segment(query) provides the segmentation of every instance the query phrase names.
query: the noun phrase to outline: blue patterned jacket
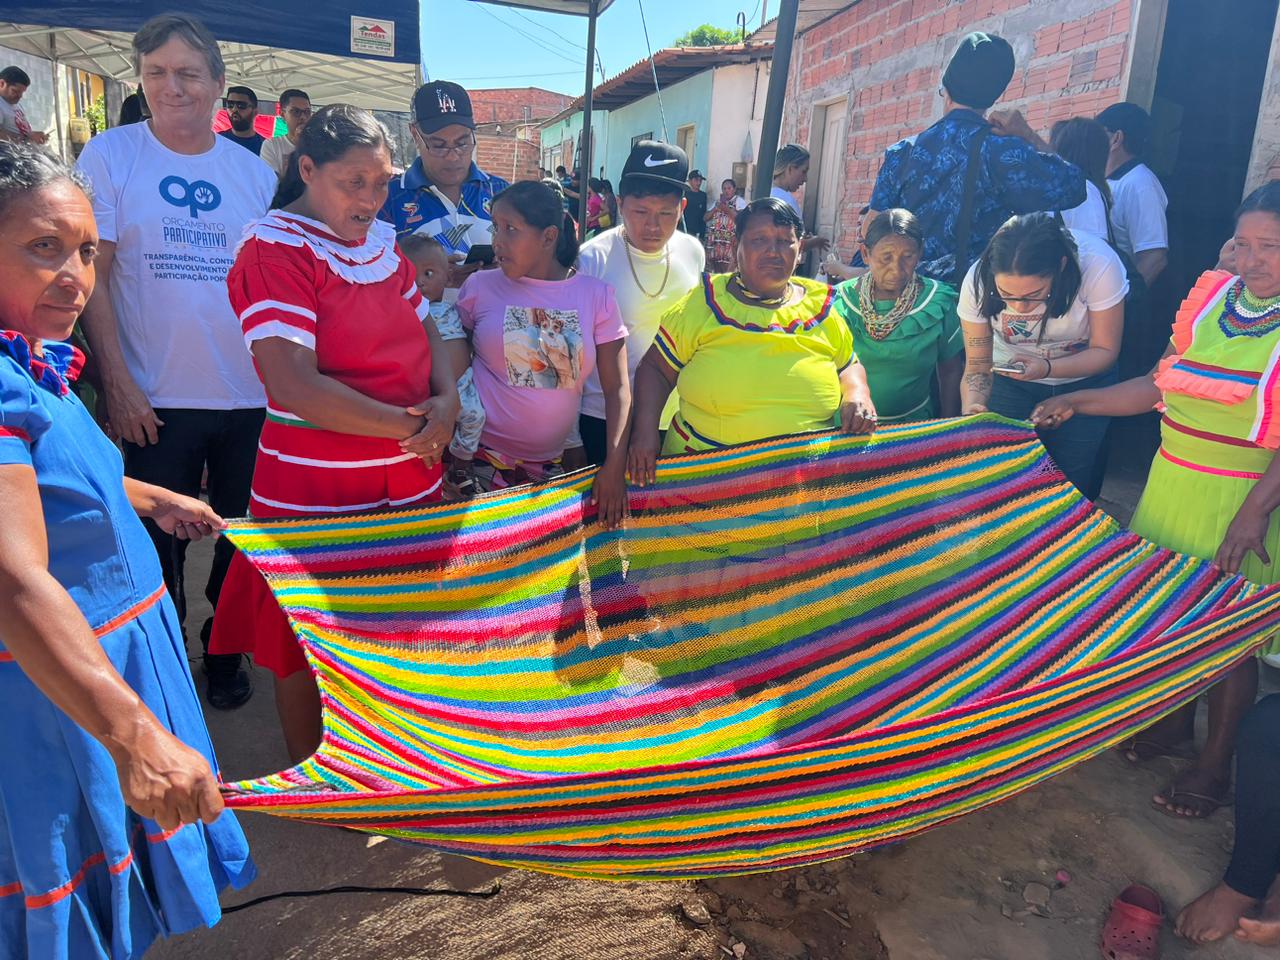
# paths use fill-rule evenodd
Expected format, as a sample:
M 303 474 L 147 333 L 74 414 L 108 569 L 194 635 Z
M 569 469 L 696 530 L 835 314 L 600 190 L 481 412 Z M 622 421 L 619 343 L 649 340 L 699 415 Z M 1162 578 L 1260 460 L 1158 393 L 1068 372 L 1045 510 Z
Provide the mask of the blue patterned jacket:
M 901 141 L 886 150 L 869 205 L 876 212 L 901 206 L 912 211 L 920 221 L 926 237 L 920 273 L 950 283 L 954 272 L 956 223 L 961 205 L 970 140 L 988 124 L 977 112 L 959 107 L 913 138 Z M 1085 175 L 1074 165 L 1054 155 L 1041 153 L 1020 138 L 990 134 L 981 148 L 969 244 L 964 267 L 976 261 L 997 229 L 1013 214 L 1072 209 L 1086 200 Z

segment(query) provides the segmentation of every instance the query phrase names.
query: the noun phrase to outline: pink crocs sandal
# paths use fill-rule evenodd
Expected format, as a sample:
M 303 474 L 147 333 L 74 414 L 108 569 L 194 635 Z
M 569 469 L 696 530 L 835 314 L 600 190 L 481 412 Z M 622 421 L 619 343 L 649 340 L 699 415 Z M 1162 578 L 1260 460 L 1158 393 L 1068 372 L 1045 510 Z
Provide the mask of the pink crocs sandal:
M 1165 916 L 1161 899 L 1154 891 L 1143 885 L 1134 884 L 1125 889 L 1113 903 L 1102 933 L 1101 954 L 1104 960 L 1158 960 L 1160 954 L 1159 939 Z

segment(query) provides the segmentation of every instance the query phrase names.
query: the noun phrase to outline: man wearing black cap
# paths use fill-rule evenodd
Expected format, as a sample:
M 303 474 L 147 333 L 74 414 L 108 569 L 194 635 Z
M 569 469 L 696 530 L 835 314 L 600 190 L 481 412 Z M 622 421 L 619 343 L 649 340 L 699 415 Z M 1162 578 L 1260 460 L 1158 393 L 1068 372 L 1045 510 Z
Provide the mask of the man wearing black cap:
M 494 197 L 509 186 L 508 181 L 482 172 L 474 162 L 475 122 L 468 93 L 459 85 L 445 81 L 435 81 L 422 85 L 413 95 L 411 131 L 420 155 L 403 175 L 393 180 L 380 217 L 394 225 L 398 236 L 423 233 L 443 244 L 452 262 L 445 300 L 452 300 L 465 278 L 485 264 L 481 260 L 468 264 L 463 262 L 473 246 L 492 246 L 491 204 Z
M 686 183 L 685 194 L 686 205 L 681 226 L 683 231 L 697 238 L 702 242 L 705 238 L 708 197 L 704 189 L 704 177 L 700 170 L 694 170 L 689 173 Z
M 974 32 L 963 39 L 942 77 L 943 118 L 913 138 L 904 139 L 887 150 L 870 200 L 867 223 L 883 210 L 902 206 L 914 212 L 925 232 L 924 256 L 919 270 L 927 276 L 957 285 L 1002 223 L 1014 214 L 1073 208 L 1086 200 L 1085 177 L 1077 167 L 1046 151 L 1044 144 L 1016 111 L 983 116 L 1007 88 L 1016 68 L 1012 48 L 1002 37 Z
M 620 225 L 588 240 L 580 250 L 578 272 L 611 283 L 627 332 L 627 358 L 632 386 L 638 365 L 655 338 L 663 314 L 698 286 L 705 266 L 705 249 L 690 233 L 678 232 L 691 175 L 687 155 L 679 146 L 644 140 L 635 145 L 624 166 L 618 188 Z M 593 372 L 585 384 L 580 419 L 580 438 L 571 438 L 565 453 L 569 464 L 588 462 L 602 465 L 607 448 L 604 395 L 597 374 Z M 574 454 L 577 446 L 585 447 L 585 455 Z
M 1104 109 L 1097 118 L 1111 137 L 1106 175 L 1112 196 L 1111 219 L 1116 245 L 1129 256 L 1150 288 L 1168 264 L 1167 196 L 1157 176 L 1142 160 L 1149 137 L 1150 119 L 1145 110 L 1133 103 L 1121 102 Z

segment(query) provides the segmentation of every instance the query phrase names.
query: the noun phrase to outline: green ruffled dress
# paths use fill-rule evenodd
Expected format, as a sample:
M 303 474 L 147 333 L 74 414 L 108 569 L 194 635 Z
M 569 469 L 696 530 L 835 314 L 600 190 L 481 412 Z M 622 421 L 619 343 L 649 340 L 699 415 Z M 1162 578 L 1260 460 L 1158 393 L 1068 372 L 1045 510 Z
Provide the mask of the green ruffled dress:
M 922 278 L 922 289 L 913 308 L 884 340 L 876 340 L 867 331 L 859 304 L 858 284 L 871 281 L 869 274 L 841 283 L 836 289 L 835 311 L 847 322 L 854 338 L 855 351 L 866 372 L 873 401 L 881 423 L 931 419 L 939 414 L 931 394 L 931 379 L 938 364 L 963 353 L 964 347 L 960 323 L 956 311 L 957 293 L 953 287 L 930 278 Z M 892 309 L 893 301 L 878 301 L 875 308 L 883 314 Z

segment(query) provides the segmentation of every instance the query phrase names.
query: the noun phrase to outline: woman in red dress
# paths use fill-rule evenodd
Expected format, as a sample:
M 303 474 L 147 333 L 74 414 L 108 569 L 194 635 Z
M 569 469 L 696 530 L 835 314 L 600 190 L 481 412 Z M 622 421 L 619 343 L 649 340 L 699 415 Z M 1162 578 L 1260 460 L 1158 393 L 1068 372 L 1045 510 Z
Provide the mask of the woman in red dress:
M 441 457 L 451 436 L 459 405 L 454 376 L 433 325 L 423 323 L 429 308 L 417 290 L 414 267 L 396 248 L 393 228 L 376 219 L 392 175 L 387 134 L 370 113 L 344 104 L 322 108 L 305 127 L 270 213 L 247 230 L 228 278 L 230 296 L 269 399 L 255 470 L 249 513 L 262 519 L 388 509 L 438 500 L 441 492 Z M 319 692 L 300 646 L 262 577 L 237 553 L 215 618 L 210 649 L 222 653 L 250 653 L 275 675 L 276 702 L 289 754 L 298 763 L 317 750 L 322 736 Z

